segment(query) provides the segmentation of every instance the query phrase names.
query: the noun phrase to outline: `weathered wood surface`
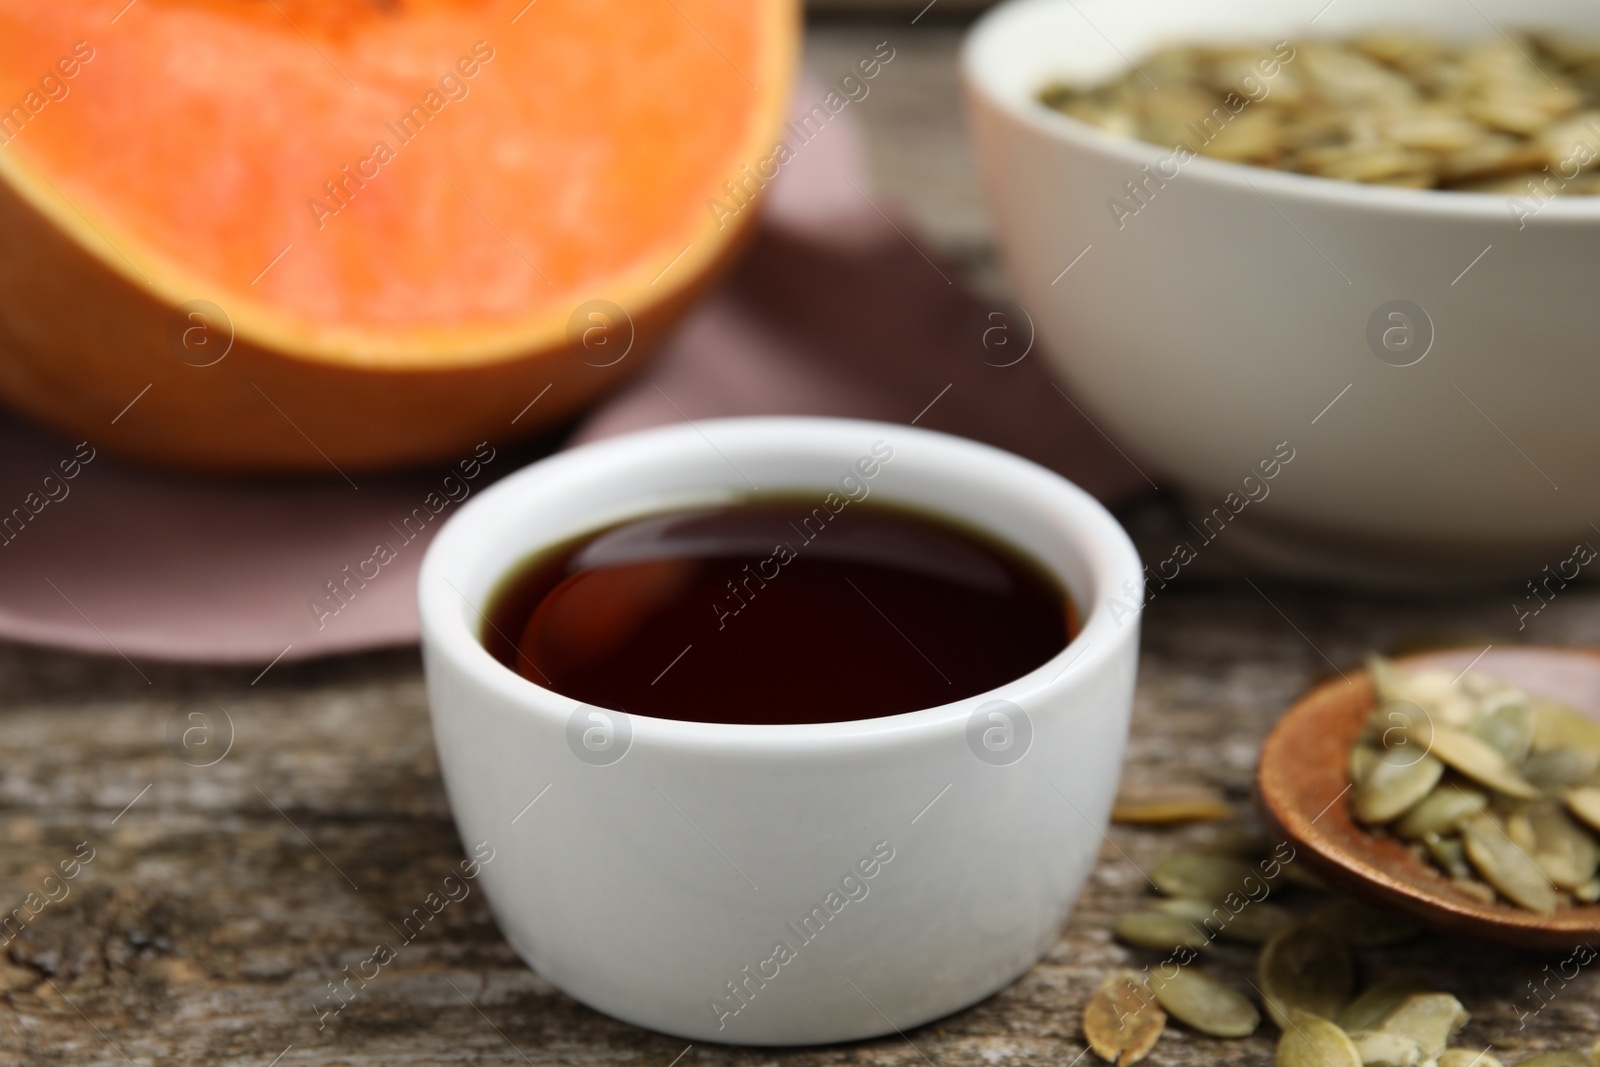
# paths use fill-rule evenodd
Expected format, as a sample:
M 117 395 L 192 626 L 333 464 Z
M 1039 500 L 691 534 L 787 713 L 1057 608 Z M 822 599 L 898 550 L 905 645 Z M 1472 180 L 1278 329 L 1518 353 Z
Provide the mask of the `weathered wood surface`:
M 786 1051 L 697 1046 L 615 1022 L 570 1001 L 522 965 L 500 937 L 478 893 L 446 908 L 341 1014 L 319 1031 L 315 1007 L 344 967 L 364 959 L 463 857 L 439 787 L 416 653 L 407 651 L 274 668 L 253 685 L 254 671 L 182 668 L 0 646 L 0 907 L 6 914 L 62 884 L 45 879 L 85 841 L 94 858 L 0 950 L 0 1064 L 122 1065 L 500 1064 L 753 1065 L 1073 1065 L 1084 1050 L 1078 1026 L 1083 1002 L 1109 969 L 1156 962 L 1109 939 L 1109 925 L 1147 890 L 1140 872 L 1178 844 L 1216 831 L 1116 828 L 1059 945 L 1016 985 L 957 1015 L 899 1037 L 847 1046 Z M 1421 603 L 1380 601 L 1246 584 L 1206 556 L 1148 608 L 1128 780 L 1220 786 L 1244 808 L 1257 744 L 1277 713 L 1310 682 L 1372 649 L 1443 632 L 1557 643 L 1600 643 L 1600 594 L 1568 589 L 1518 636 L 1508 592 Z M 959 27 L 843 22 L 812 27 L 808 64 L 825 79 L 888 37 L 901 56 L 860 107 L 880 188 L 917 218 L 924 241 L 964 265 L 971 281 L 997 286 L 963 136 L 952 66 Z M 1413 972 L 1458 993 L 1476 1016 L 1464 1039 L 1519 1050 L 1590 1041 L 1600 1032 L 1600 984 L 1588 973 L 1540 1002 L 1526 988 L 1552 959 L 1427 939 L 1363 958 L 1366 977 Z M 1173 1027 L 1146 1063 L 1166 1065 L 1270 1063 L 1271 1026 L 1251 1039 L 1223 1043 Z M 188 766 L 169 750 L 168 732 L 226 713 L 235 728 L 232 749 L 211 767 Z M 1205 967 L 1243 987 L 1251 952 L 1221 945 Z M 1155 506 L 1132 518 L 1158 535 L 1169 519 Z
M 344 967 L 364 958 L 462 857 L 437 777 L 416 654 L 405 651 L 274 669 L 252 687 L 251 672 L 139 664 L 0 646 L 0 900 L 8 911 L 46 887 L 45 877 L 86 841 L 95 857 L 7 946 L 0 967 L 0 1062 L 36 1064 L 271 1064 L 362 1064 L 440 1063 L 671 1064 L 685 1043 L 615 1022 L 570 1001 L 522 965 L 499 936 L 478 893 L 450 906 L 321 1032 L 313 1006 Z M 1240 579 L 1200 577 L 1169 590 L 1148 609 L 1128 779 L 1217 785 L 1245 806 L 1256 744 L 1280 709 L 1329 667 L 1417 635 L 1462 630 L 1510 640 L 1513 616 L 1500 593 L 1413 606 L 1262 587 L 1271 604 Z M 1085 997 L 1111 968 L 1156 962 L 1110 941 L 1109 924 L 1147 891 L 1140 873 L 1178 843 L 1216 831 L 1118 828 L 1056 950 L 1013 987 L 964 1012 L 896 1039 L 791 1052 L 695 1046 L 681 1064 L 1070 1064 L 1083 1049 L 1078 1022 Z M 1367 977 L 1413 972 L 1457 992 L 1476 1016 L 1467 1039 L 1525 1049 L 1600 1033 L 1595 977 L 1587 973 L 1541 1005 L 1526 988 L 1553 959 L 1428 938 L 1364 958 Z M 1270 1063 L 1270 1027 L 1247 1041 L 1219 1042 L 1173 1028 L 1149 1060 L 1152 1065 Z M 1538 641 L 1593 642 L 1600 636 L 1600 595 L 1571 589 L 1528 626 Z M 188 766 L 169 750 L 169 728 L 197 711 L 220 723 L 223 708 L 235 726 L 232 750 L 212 767 Z M 1224 944 L 1204 966 L 1243 985 L 1251 952 Z

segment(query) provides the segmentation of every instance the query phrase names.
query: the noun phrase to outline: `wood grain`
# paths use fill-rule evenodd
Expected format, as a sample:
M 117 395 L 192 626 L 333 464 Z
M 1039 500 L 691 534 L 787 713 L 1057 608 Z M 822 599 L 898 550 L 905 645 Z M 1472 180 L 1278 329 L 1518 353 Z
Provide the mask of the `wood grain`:
M 0 1064 L 122 1065 L 281 1064 L 623 1064 L 668 1067 L 685 1043 L 617 1023 L 572 1002 L 523 966 L 502 940 L 478 894 L 446 908 L 355 1001 L 319 1031 L 314 1006 L 345 967 L 363 959 L 463 856 L 438 781 L 416 656 L 408 651 L 275 668 L 253 686 L 253 672 L 139 664 L 150 685 L 125 662 L 0 645 L 0 904 L 16 908 L 81 841 L 97 850 L 61 902 L 47 905 L 0 953 Z M 1258 745 L 1277 715 L 1333 663 L 1353 666 L 1364 651 L 1451 626 L 1507 633 L 1512 616 L 1499 594 L 1412 607 L 1262 587 L 1270 605 L 1238 576 L 1184 577 L 1146 610 L 1143 659 L 1126 778 L 1216 788 L 1246 812 Z M 1109 925 L 1150 893 L 1142 874 L 1171 849 L 1214 839 L 1230 826 L 1117 827 L 1059 944 L 1017 984 L 970 1010 L 898 1037 L 848 1046 L 782 1051 L 695 1046 L 679 1065 L 1068 1065 L 1081 1053 L 1080 1010 L 1111 969 L 1156 964 L 1157 955 L 1116 945 Z M 1527 988 L 1561 958 L 1432 935 L 1402 947 L 1363 954 L 1363 980 L 1410 974 L 1456 992 L 1475 1015 L 1465 1040 L 1529 1051 L 1580 1038 L 1587 1044 L 1600 1028 L 1600 986 L 1588 972 L 1540 1001 Z M 1268 1028 L 1244 1041 L 1209 1039 L 1174 1026 L 1146 1062 L 1153 1065 L 1267 1064 L 1275 1037 Z M 169 722 L 224 708 L 236 729 L 228 756 L 208 768 L 183 764 L 168 747 Z M 1540 640 L 1595 641 L 1600 634 L 1600 595 L 1570 590 L 1536 621 Z M 1249 948 L 1219 943 L 1200 965 L 1244 991 L 1254 961 Z M 1289 895 L 1291 907 L 1314 906 L 1313 894 Z

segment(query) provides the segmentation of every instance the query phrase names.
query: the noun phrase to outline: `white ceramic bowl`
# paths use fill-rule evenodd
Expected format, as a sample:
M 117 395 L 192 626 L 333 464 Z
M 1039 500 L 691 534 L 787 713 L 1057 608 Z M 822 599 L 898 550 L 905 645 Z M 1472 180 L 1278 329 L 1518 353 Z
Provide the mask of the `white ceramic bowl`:
M 857 1039 L 906 1029 L 975 1002 L 1008 984 L 1051 947 L 1102 842 L 1126 736 L 1136 662 L 1140 586 L 1138 555 L 1115 520 L 1088 495 L 1042 467 L 980 444 L 910 427 L 845 420 L 755 418 L 709 421 L 630 435 L 575 449 L 510 476 L 467 503 L 441 530 L 422 564 L 419 595 L 428 690 L 441 765 L 454 816 L 469 854 L 493 856 L 478 876 L 507 940 L 541 975 L 584 1003 L 624 1020 L 700 1042 L 795 1044 Z M 864 721 L 774 726 L 674 722 L 585 707 L 513 674 L 481 647 L 479 609 L 498 580 L 533 550 L 626 517 L 741 496 L 749 488 L 826 492 L 879 442 L 894 452 L 867 483 L 872 498 L 925 506 L 998 534 L 1046 564 L 1087 611 L 1081 634 L 1049 663 L 990 693 L 941 707 Z M 818 699 L 851 682 L 850 663 L 816 680 Z
M 1115 136 L 1038 105 L 1036 91 L 1055 78 L 1086 86 L 1119 74 L 1160 45 L 1190 41 L 1271 42 L 1399 25 L 1451 39 L 1494 37 L 1502 29 L 1556 27 L 1600 35 L 1600 7 L 1570 0 L 1304 0 L 1012 0 L 983 17 L 967 40 L 962 66 L 986 193 L 1009 274 L 1061 375 L 1101 426 L 1179 486 L 1195 514 L 1211 514 L 1280 441 L 1296 451 L 1265 501 L 1243 508 L 1228 541 L 1287 573 L 1390 582 L 1536 575 L 1541 563 L 1557 563 L 1600 522 L 1599 452 L 1600 200 L 1579 196 L 1548 202 L 1533 215 L 1501 196 L 1399 190 L 1339 182 L 1204 159 L 1163 165 L 1172 151 Z M 1404 350 L 1404 325 L 1387 317 L 1393 300 L 1421 307 L 1408 353 L 1368 343 L 1370 323 Z M 1127 196 L 1128 181 L 1144 184 L 1143 204 Z M 1113 211 L 1116 196 L 1136 212 Z

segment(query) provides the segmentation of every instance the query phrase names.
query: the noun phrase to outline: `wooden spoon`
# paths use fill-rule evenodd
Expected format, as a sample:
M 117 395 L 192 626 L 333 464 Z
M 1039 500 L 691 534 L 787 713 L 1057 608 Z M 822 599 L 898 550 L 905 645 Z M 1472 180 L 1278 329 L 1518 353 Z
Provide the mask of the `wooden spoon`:
M 1363 729 L 1376 700 L 1369 675 L 1363 670 L 1318 685 L 1293 705 L 1272 730 L 1262 748 L 1257 773 L 1257 806 L 1267 827 L 1296 848 L 1295 862 L 1304 862 L 1333 887 L 1381 907 L 1400 912 L 1439 932 L 1484 938 L 1531 949 L 1565 949 L 1600 938 L 1600 905 L 1574 906 L 1546 916 L 1500 902 L 1486 904 L 1461 891 L 1432 866 L 1414 857 L 1400 840 L 1374 835 L 1352 820 L 1348 752 Z M 1396 661 L 1409 668 L 1473 669 L 1493 675 L 1535 695 L 1558 700 L 1600 719 L 1600 650 L 1524 647 L 1454 649 L 1406 657 Z

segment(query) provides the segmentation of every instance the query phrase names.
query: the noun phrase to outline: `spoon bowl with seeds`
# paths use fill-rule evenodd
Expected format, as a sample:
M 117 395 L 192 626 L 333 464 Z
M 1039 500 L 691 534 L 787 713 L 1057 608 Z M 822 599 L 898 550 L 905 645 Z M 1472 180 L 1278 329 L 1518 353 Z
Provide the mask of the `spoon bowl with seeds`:
M 1528 948 L 1561 949 L 1594 939 L 1600 920 L 1600 650 L 1495 646 L 1436 651 L 1391 661 L 1374 658 L 1367 668 L 1322 683 L 1301 698 L 1280 720 L 1263 745 L 1257 772 L 1257 803 L 1266 825 L 1296 847 L 1296 859 L 1337 888 L 1442 932 L 1475 936 Z

